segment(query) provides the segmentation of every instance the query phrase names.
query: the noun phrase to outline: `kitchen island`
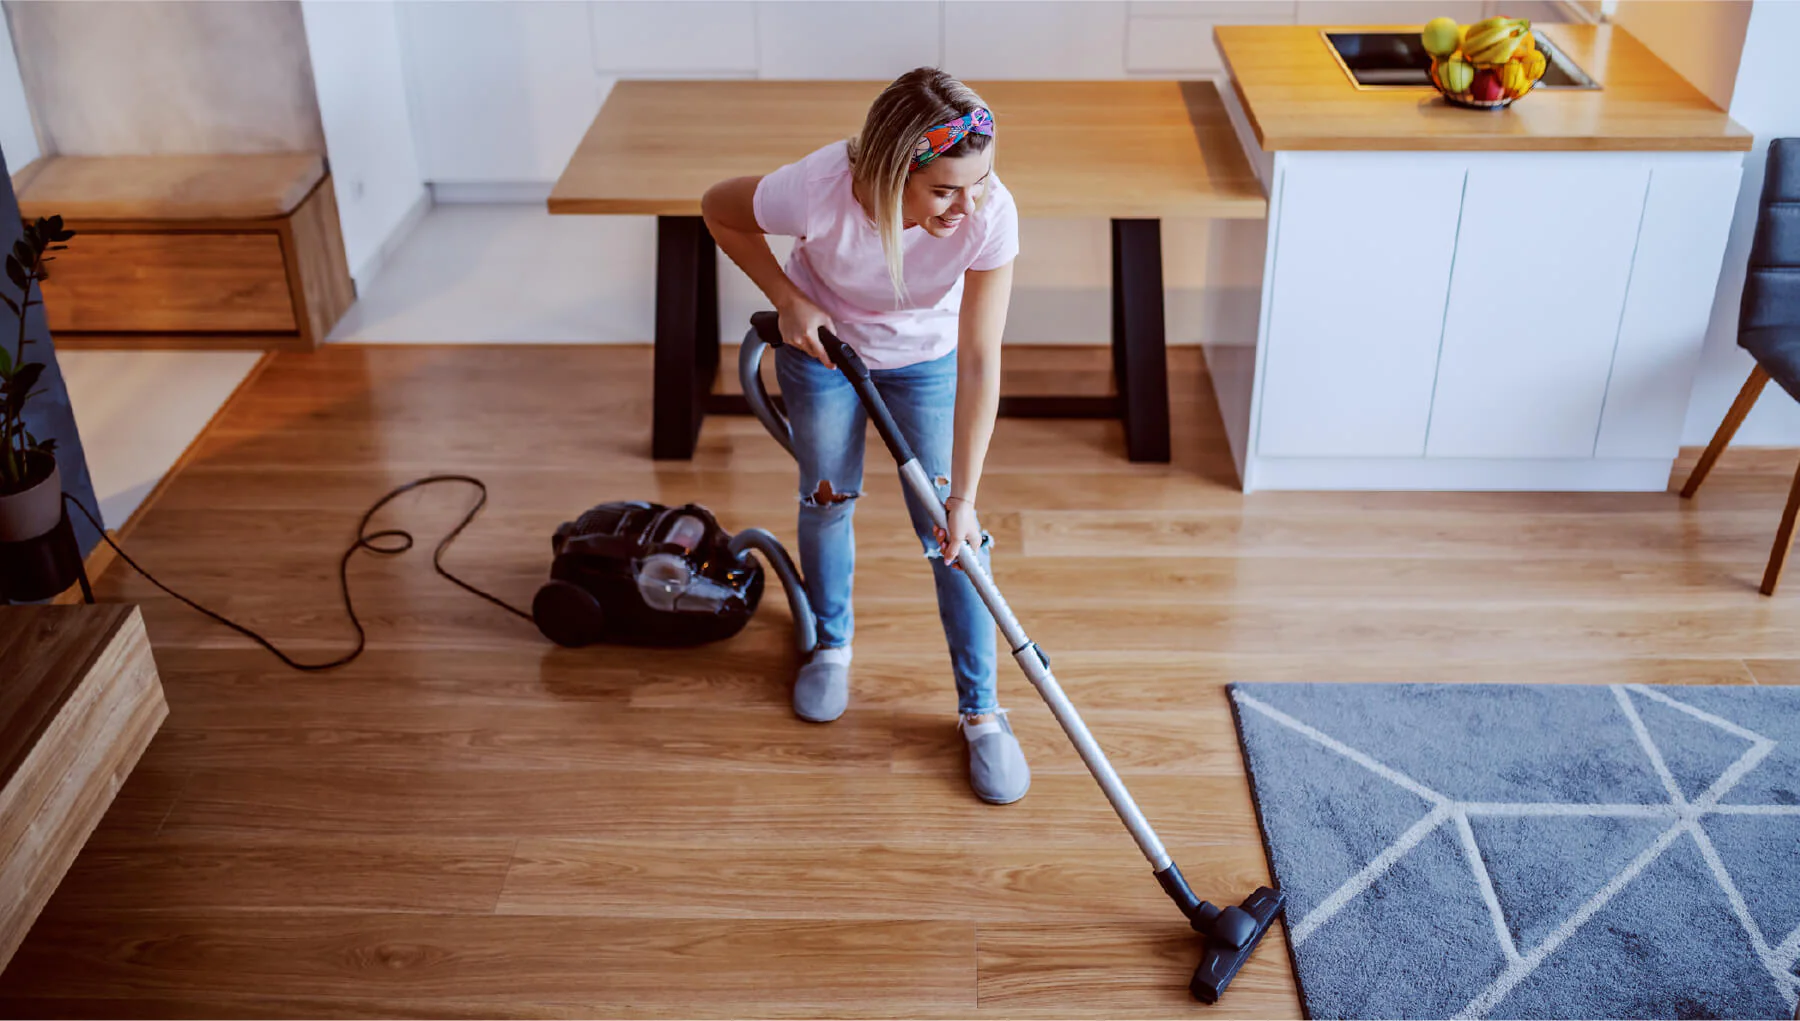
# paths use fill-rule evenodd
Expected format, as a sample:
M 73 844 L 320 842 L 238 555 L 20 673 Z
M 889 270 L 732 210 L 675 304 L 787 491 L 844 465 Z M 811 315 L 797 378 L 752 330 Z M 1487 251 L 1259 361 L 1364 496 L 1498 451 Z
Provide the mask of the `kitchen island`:
M 1230 76 L 1221 94 L 1269 202 L 1257 336 L 1211 338 L 1206 355 L 1243 489 L 1664 490 L 1676 454 L 1751 135 L 1630 35 L 1612 26 L 1552 25 L 1536 30 L 1601 86 L 1596 89 L 1537 89 L 1502 111 L 1450 107 L 1429 87 L 1359 89 L 1332 49 L 1318 26 L 1221 26 L 1214 31 Z

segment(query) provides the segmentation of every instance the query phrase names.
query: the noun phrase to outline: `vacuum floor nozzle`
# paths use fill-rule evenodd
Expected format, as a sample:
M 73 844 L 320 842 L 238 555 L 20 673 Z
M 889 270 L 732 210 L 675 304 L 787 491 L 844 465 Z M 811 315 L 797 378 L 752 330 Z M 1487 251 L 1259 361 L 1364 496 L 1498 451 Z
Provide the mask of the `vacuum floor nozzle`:
M 1284 905 L 1285 896 L 1279 891 L 1264 887 L 1254 892 L 1237 908 L 1226 908 L 1214 925 L 1230 931 L 1215 931 L 1208 936 L 1201 961 L 1190 983 L 1190 991 L 1194 998 L 1208 1004 L 1216 1002 L 1255 949 Z

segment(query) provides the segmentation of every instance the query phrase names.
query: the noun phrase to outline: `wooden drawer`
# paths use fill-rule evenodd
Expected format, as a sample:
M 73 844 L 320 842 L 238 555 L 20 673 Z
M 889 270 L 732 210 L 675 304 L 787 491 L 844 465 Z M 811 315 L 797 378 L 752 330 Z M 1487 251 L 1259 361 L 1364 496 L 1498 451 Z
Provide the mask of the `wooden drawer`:
M 295 331 L 298 327 L 279 237 L 276 233 L 171 232 L 167 233 L 112 233 L 83 231 L 66 251 L 58 253 L 42 288 L 51 331 L 130 332 L 164 332 Z

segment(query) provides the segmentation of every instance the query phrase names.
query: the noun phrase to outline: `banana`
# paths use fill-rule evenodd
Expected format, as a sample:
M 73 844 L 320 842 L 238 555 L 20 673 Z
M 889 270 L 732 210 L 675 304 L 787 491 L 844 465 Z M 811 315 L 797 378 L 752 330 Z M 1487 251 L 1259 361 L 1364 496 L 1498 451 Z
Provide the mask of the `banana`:
M 1500 69 L 1500 81 L 1503 89 L 1510 95 L 1516 97 L 1522 95 L 1532 87 L 1533 81 L 1528 75 L 1527 69 L 1522 62 L 1509 61 Z
M 1462 52 L 1468 59 L 1480 63 L 1497 63 L 1509 58 L 1515 47 L 1501 49 L 1500 44 L 1508 40 L 1516 41 L 1529 34 L 1529 21 L 1525 19 L 1497 17 L 1486 19 L 1471 26 L 1462 41 Z M 1503 51 L 1505 56 L 1495 56 Z
M 1508 30 L 1504 28 L 1490 28 L 1480 32 L 1472 30 L 1463 41 L 1462 48 L 1464 55 L 1474 60 L 1476 55 L 1489 48 L 1506 36 Z
M 1505 26 L 1512 20 L 1503 16 L 1496 16 L 1483 19 L 1468 26 L 1468 33 L 1471 37 L 1479 35 L 1487 31 Z
M 1519 46 L 1519 40 L 1517 36 L 1501 38 L 1483 49 L 1478 49 L 1468 53 L 1468 58 L 1473 62 L 1479 64 L 1500 64 L 1508 62 Z

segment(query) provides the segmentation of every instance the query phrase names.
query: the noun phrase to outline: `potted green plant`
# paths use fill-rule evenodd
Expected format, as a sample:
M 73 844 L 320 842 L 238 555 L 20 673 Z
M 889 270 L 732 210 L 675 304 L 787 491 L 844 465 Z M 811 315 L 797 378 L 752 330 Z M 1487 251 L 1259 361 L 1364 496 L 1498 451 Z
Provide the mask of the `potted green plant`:
M 57 526 L 61 519 L 61 486 L 53 439 L 38 439 L 25 424 L 24 411 L 31 398 L 42 391 L 35 389 L 46 364 L 26 359 L 26 348 L 33 342 L 27 335 L 28 309 L 43 302 L 32 294 L 34 286 L 43 278 L 45 264 L 55 259 L 46 253 L 64 249 L 75 233 L 63 227 L 60 215 L 25 224 L 23 236 L 5 256 L 6 275 L 19 292 L 19 299 L 0 291 L 0 299 L 19 317 L 17 340 L 10 350 L 0 340 L 0 542 L 20 542 L 40 537 Z

